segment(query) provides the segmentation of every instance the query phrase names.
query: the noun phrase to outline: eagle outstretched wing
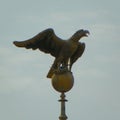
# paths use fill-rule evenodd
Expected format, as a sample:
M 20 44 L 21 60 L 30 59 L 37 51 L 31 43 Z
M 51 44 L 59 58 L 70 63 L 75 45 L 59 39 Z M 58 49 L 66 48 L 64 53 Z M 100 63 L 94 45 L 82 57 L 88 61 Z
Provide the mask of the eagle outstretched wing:
M 24 47 L 28 49 L 30 49 L 30 48 L 34 50 L 38 49 L 46 53 L 48 53 L 55 57 L 57 57 L 59 52 L 65 41 L 57 37 L 54 32 L 53 29 L 47 29 L 43 31 L 38 34 L 32 38 L 24 41 L 19 42 L 17 41 L 12 42 L 18 47 Z

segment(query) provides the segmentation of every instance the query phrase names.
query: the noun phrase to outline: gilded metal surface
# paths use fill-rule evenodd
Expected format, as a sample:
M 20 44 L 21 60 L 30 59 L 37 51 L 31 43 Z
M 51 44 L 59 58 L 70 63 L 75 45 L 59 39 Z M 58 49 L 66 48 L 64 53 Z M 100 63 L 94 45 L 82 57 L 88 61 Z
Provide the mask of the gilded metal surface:
M 64 92 L 62 92 L 60 97 L 62 98 L 59 100 L 61 103 L 61 113 L 59 117 L 59 120 L 66 120 L 67 118 L 65 111 L 65 103 L 67 100 L 66 101 Z
M 79 40 L 83 37 L 88 36 L 89 32 L 88 30 L 82 30 L 84 29 L 79 30 L 74 34 L 67 40 L 64 40 L 60 38 L 55 34 L 53 29 L 49 28 L 41 32 L 35 36 L 27 40 L 19 42 L 17 41 L 12 42 L 18 47 L 24 47 L 28 49 L 32 49 L 34 50 L 38 49 L 43 52 L 51 54 L 55 59 L 52 66 L 49 71 L 47 75 L 48 79 L 49 77 L 50 79 L 55 72 L 55 71 L 61 67 L 68 67 L 68 61 L 70 60 L 69 66 L 70 72 L 74 61 L 75 63 L 77 59 L 82 56 L 83 53 L 85 48 L 85 43 L 79 42 Z
M 53 88 L 59 92 L 66 92 L 70 90 L 73 86 L 74 82 L 74 78 L 73 77 L 72 72 L 68 71 L 64 72 L 66 71 L 59 73 L 55 73 L 52 77 L 52 82 L 51 80 Z

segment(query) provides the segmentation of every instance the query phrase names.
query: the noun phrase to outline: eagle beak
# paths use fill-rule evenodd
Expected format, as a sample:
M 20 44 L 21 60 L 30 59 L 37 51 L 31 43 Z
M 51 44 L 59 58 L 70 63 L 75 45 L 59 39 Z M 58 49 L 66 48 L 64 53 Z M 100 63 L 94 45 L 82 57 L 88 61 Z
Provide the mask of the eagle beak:
M 87 30 L 83 31 L 85 32 L 85 36 L 88 37 L 89 34 L 90 36 L 90 32 Z

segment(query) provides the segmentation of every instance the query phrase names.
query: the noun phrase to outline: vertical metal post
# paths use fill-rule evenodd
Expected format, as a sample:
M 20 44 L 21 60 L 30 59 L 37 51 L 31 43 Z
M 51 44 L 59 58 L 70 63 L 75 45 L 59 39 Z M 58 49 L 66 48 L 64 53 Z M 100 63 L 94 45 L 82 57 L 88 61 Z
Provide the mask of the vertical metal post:
M 65 111 L 65 102 L 68 101 L 64 98 L 66 97 L 64 93 L 65 92 L 62 92 L 60 97 L 62 98 L 58 101 L 61 102 L 61 115 L 59 116 L 59 120 L 66 120 L 67 118 Z

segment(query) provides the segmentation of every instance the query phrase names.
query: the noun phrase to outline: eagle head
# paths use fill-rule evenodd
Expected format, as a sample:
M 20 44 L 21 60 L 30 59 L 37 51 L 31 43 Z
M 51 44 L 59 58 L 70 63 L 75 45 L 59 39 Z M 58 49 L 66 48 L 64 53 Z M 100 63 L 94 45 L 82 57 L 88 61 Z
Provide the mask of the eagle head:
M 79 30 L 70 38 L 74 41 L 78 41 L 83 37 L 88 37 L 89 33 L 90 34 L 88 30 L 85 30 L 81 29 Z
M 80 37 L 78 38 L 87 37 L 88 37 L 89 33 L 90 34 L 88 30 L 84 30 L 83 29 L 79 30 L 74 34 Z

